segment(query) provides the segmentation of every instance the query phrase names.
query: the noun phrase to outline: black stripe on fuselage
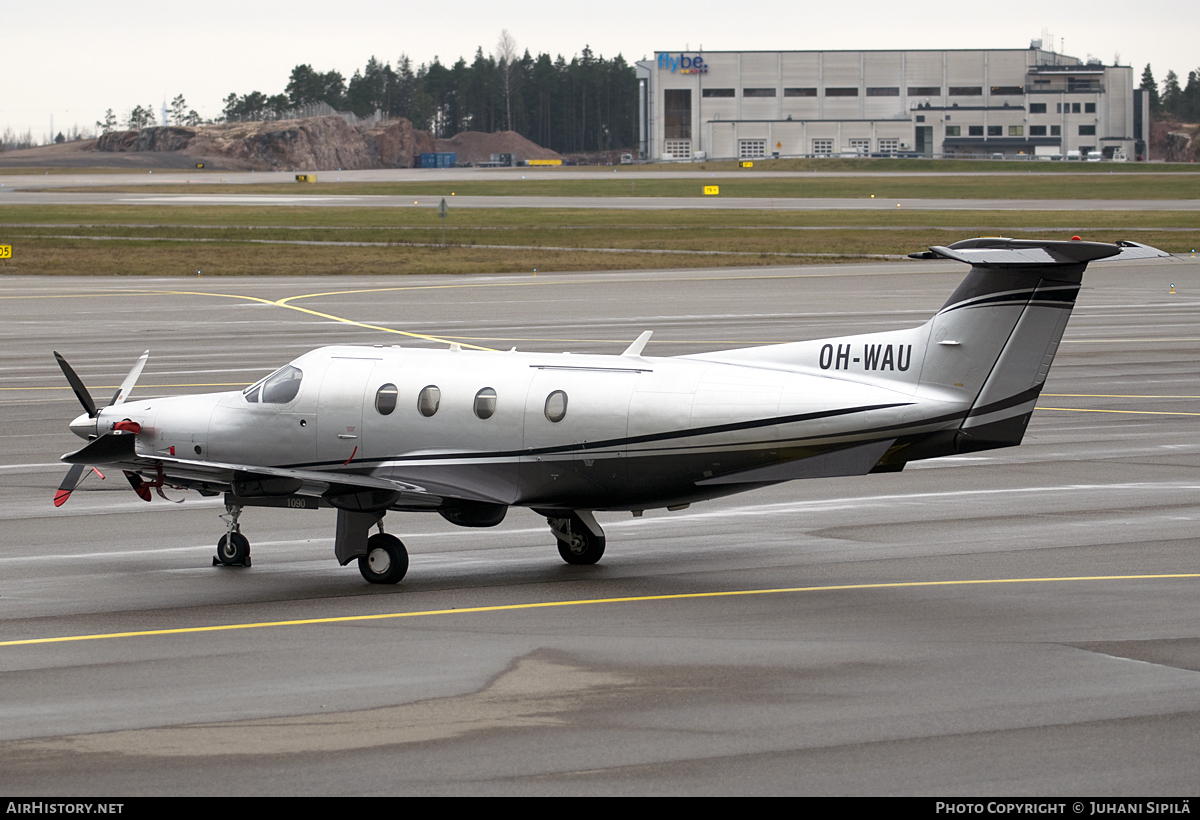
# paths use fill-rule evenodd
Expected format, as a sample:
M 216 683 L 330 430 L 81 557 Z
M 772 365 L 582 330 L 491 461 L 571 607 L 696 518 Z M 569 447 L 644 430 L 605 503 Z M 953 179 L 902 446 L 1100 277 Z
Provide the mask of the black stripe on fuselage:
M 392 456 L 359 460 L 355 462 L 357 466 L 396 460 L 413 461 L 481 459 L 561 454 L 727 433 L 829 418 L 910 405 L 909 401 L 885 404 L 871 405 L 737 422 L 704 427 L 589 442 L 580 442 L 563 445 L 515 450 L 472 453 L 426 454 L 410 456 Z M 309 462 L 286 465 L 290 470 L 344 464 L 339 460 L 318 462 Z

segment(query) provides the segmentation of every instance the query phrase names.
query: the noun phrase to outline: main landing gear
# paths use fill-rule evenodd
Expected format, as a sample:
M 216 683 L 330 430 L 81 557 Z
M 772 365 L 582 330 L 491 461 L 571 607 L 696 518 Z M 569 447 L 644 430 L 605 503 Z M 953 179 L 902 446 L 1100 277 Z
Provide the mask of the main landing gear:
M 399 538 L 383 532 L 381 526 L 381 531 L 367 539 L 367 553 L 358 557 L 358 565 L 363 578 L 371 584 L 396 584 L 406 575 L 409 561 L 407 550 Z
M 238 521 L 243 507 L 235 505 L 226 505 L 227 514 L 221 517 L 227 524 L 227 532 L 219 541 L 217 545 L 217 553 L 213 558 L 213 566 L 236 566 L 251 567 L 249 540 L 240 532 Z
M 570 564 L 581 565 L 595 564 L 603 556 L 605 548 L 605 537 L 602 530 L 591 511 L 575 511 L 564 517 L 559 513 L 547 513 L 547 521 L 553 534 L 558 542 L 558 550 L 563 560 Z

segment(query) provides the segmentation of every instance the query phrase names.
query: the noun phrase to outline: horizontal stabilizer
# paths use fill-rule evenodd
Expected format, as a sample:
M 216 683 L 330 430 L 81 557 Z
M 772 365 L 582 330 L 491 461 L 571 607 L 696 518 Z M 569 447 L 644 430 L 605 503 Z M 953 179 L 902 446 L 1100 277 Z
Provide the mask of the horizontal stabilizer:
M 1120 260 L 1140 258 L 1167 257 L 1171 254 L 1139 243 L 1122 241 L 1115 244 L 1082 241 L 1024 240 L 999 237 L 983 237 L 958 242 L 948 247 L 934 246 L 927 252 L 912 254 L 909 257 L 922 259 L 947 258 L 979 267 L 1040 267 L 1058 265 L 1071 265 L 1106 260 Z

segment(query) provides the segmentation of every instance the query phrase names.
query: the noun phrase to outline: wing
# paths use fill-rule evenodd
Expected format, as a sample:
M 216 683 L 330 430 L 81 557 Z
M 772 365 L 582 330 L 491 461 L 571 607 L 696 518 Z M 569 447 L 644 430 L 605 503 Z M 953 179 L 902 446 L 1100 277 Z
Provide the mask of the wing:
M 315 498 L 336 508 L 364 511 L 381 509 L 430 510 L 443 506 L 445 498 L 415 484 L 351 472 L 300 470 L 195 460 L 136 453 L 136 434 L 126 432 L 114 432 L 100 437 L 79 450 L 62 456 L 61 461 L 77 465 L 110 465 L 149 479 L 147 487 L 171 486 L 196 490 L 209 496 L 228 491 L 244 499 L 299 497 Z

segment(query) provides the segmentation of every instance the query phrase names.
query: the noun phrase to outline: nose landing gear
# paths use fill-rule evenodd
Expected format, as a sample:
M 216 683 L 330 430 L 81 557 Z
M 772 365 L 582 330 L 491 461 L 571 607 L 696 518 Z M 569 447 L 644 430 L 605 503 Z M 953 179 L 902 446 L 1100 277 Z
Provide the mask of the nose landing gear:
M 220 517 L 227 523 L 227 534 L 222 536 L 217 545 L 217 553 L 213 558 L 213 566 L 238 566 L 251 567 L 250 546 L 249 541 L 240 531 L 238 520 L 243 508 L 237 505 L 226 505 L 227 514 Z

